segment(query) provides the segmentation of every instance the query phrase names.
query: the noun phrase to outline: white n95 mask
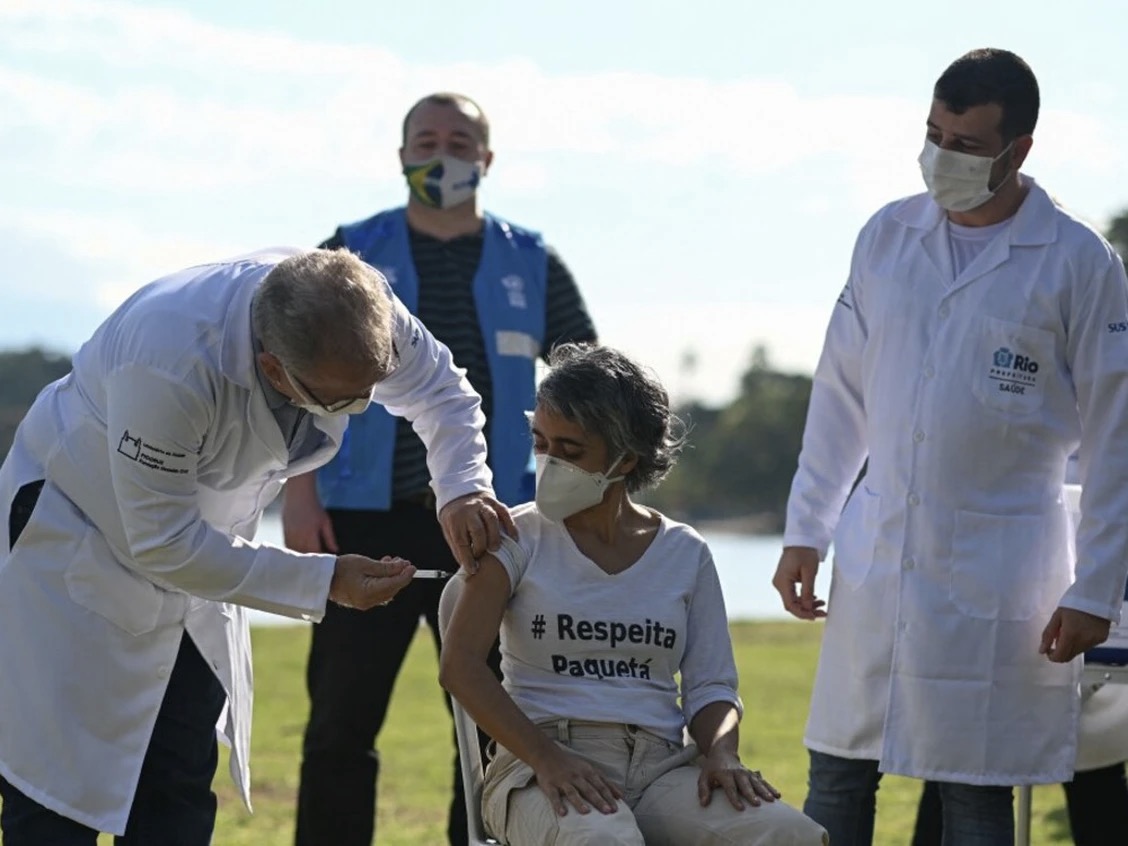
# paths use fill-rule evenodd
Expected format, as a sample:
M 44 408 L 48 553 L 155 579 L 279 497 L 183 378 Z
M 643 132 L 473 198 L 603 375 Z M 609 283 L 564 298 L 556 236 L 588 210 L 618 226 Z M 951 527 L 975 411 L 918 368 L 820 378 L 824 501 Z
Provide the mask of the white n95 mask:
M 536 470 L 536 484 L 535 501 L 539 511 L 548 519 L 559 522 L 601 502 L 610 484 L 623 480 L 625 476 L 610 477 L 605 473 L 591 473 L 563 460 L 542 453 L 535 456 Z M 612 468 L 621 461 L 621 456 L 611 463 Z
M 977 208 L 990 200 L 1013 172 L 1009 173 L 994 190 L 989 188 L 990 176 L 993 164 L 1011 149 L 1013 141 L 996 157 L 977 156 L 944 149 L 927 139 L 918 160 L 924 181 L 931 196 L 945 210 L 953 212 L 964 212 Z
M 412 195 L 425 205 L 435 208 L 448 209 L 465 202 L 473 197 L 480 182 L 482 174 L 481 162 L 470 162 L 448 155 L 439 155 L 423 162 L 406 164 L 403 171 Z

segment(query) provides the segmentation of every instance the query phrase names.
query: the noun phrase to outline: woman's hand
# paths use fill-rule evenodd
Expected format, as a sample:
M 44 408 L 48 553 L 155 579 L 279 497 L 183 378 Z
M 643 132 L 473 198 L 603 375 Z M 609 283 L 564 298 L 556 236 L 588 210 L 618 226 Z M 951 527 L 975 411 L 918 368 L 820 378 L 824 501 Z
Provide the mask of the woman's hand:
M 548 798 L 558 816 L 565 816 L 567 812 L 566 800 L 581 814 L 589 813 L 592 805 L 605 814 L 613 814 L 617 809 L 617 800 L 624 798 L 622 788 L 608 779 L 593 765 L 581 757 L 560 746 L 554 744 L 554 749 L 540 762 L 533 767 L 538 785 Z
M 760 772 L 747 769 L 740 761 L 737 756 L 723 749 L 715 747 L 704 759 L 698 782 L 698 792 L 700 804 L 705 807 L 710 803 L 713 790 L 717 788 L 723 789 L 729 801 L 736 810 L 744 810 L 744 800 L 754 806 L 759 806 L 762 801 L 772 802 L 782 795 L 764 779 Z

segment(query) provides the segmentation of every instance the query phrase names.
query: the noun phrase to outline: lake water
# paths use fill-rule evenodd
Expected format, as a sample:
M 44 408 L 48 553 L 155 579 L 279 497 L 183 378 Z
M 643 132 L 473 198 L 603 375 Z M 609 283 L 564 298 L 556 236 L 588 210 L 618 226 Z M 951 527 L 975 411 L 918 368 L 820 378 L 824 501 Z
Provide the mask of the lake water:
M 781 548 L 781 537 L 703 532 L 714 557 L 725 598 L 729 619 L 737 620 L 795 619 L 783 611 L 778 595 L 771 585 Z M 280 517 L 275 513 L 264 514 L 257 540 L 281 545 L 282 541 Z M 251 624 L 273 625 L 297 623 L 292 619 L 257 611 L 250 611 Z M 823 565 L 816 584 L 816 595 L 826 598 L 830 566 Z

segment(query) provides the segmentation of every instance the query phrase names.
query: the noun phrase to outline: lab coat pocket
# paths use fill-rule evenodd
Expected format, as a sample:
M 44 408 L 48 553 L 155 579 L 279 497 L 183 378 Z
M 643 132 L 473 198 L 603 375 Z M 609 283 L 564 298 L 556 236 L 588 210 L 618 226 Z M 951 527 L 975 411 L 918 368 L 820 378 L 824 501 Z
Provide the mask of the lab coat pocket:
M 1054 359 L 1055 335 L 1048 330 L 985 316 L 982 322 L 975 360 L 972 371 L 972 389 L 978 400 L 985 406 L 1003 412 L 1019 415 L 1036 412 L 1042 407 L 1046 388 Z
M 1050 544 L 1047 536 L 1047 516 L 1031 515 L 1002 516 L 963 511 L 956 511 L 950 568 L 950 596 L 954 604 L 967 616 L 980 619 L 1011 621 L 1028 620 L 1045 611 L 1045 592 L 1047 588 L 1046 558 Z
M 112 553 L 97 534 L 91 531 L 78 549 L 65 574 L 67 588 L 72 601 L 104 618 L 127 633 L 136 636 L 148 633 L 156 627 L 163 604 L 162 592 L 154 584 L 130 571 L 115 560 Z
M 881 497 L 872 491 L 863 482 L 855 488 L 843 512 L 834 540 L 834 574 L 852 588 L 860 586 L 872 567 L 877 538 Z

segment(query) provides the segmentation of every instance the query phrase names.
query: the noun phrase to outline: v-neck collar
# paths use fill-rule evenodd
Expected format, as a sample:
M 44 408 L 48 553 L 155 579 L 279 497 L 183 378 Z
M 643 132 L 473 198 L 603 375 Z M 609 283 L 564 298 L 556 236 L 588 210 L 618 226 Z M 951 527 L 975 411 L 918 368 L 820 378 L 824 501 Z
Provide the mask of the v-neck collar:
M 563 523 L 557 524 L 559 531 L 565 536 L 566 542 L 574 553 L 583 561 L 585 566 L 606 578 L 616 578 L 637 570 L 646 562 L 657 542 L 667 532 L 667 520 L 665 516 L 658 512 L 648 509 L 650 513 L 658 517 L 659 521 L 657 529 L 640 556 L 633 562 L 623 569 L 613 573 L 607 571 L 580 549 L 578 545 L 568 529 Z

